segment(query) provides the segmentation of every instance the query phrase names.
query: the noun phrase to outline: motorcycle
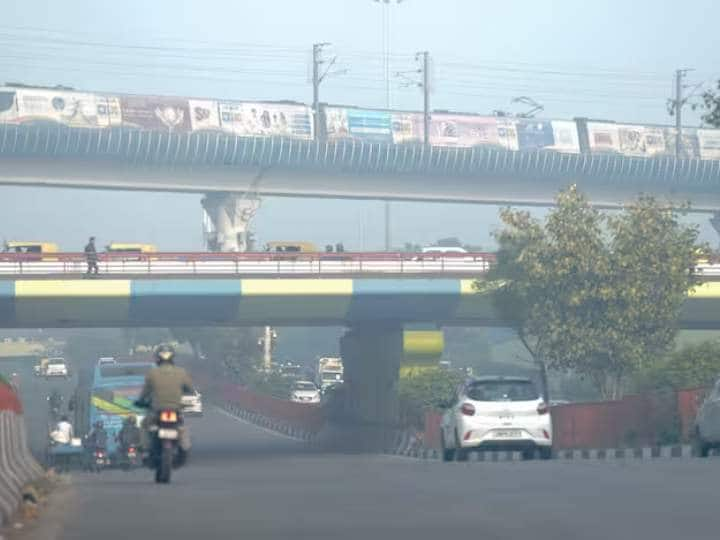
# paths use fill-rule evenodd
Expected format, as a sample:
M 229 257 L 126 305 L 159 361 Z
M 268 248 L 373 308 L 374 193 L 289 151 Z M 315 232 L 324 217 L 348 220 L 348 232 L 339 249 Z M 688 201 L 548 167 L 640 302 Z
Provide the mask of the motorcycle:
M 107 467 L 110 463 L 109 458 L 105 449 L 97 448 L 92 452 L 91 471 L 98 473 L 103 469 Z
M 122 461 L 121 468 L 126 471 L 139 467 L 140 461 L 136 445 L 131 445 L 126 449 L 124 450 L 121 457 Z
M 150 465 L 155 471 L 155 483 L 170 483 L 172 468 L 180 465 L 181 459 L 181 451 L 179 447 L 180 433 L 182 425 L 182 417 L 177 410 L 161 410 L 149 429 L 151 440 Z

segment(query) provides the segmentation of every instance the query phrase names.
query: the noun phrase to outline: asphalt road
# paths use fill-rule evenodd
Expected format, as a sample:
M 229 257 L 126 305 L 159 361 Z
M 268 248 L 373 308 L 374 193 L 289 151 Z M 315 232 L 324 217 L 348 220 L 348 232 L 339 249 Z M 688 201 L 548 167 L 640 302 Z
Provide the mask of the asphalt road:
M 29 358 L 27 359 L 0 359 L 0 371 L 9 378 L 14 371 L 19 377 L 20 394 L 24 410 L 24 416 L 28 430 L 28 440 L 31 450 L 37 459 L 43 462 L 47 446 L 50 423 L 48 397 L 55 390 L 61 393 L 64 398 L 62 413 L 67 414 L 72 420 L 73 416 L 66 408 L 77 385 L 77 370 L 71 365 L 71 378 L 67 380 L 62 378 L 47 379 L 33 376 L 33 368 L 37 359 Z
M 75 473 L 72 500 L 60 538 L 64 540 L 127 539 L 287 539 L 291 538 L 367 540 L 474 538 L 485 540 L 502 539 L 702 540 L 718 538 L 717 495 L 720 460 L 658 460 L 621 463 L 589 462 L 439 463 L 388 456 L 325 454 L 308 450 L 302 443 L 256 428 L 216 410 L 209 410 L 204 418 L 191 420 L 194 446 L 191 464 L 175 473 L 172 485 L 154 485 L 151 471 L 106 471 L 98 475 Z

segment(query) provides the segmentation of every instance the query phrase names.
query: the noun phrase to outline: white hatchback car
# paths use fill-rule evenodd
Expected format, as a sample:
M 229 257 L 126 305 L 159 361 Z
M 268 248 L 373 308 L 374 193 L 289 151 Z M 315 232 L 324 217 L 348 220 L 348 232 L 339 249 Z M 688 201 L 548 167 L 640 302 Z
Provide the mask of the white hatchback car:
M 291 401 L 301 403 L 320 403 L 321 399 L 320 391 L 314 383 L 310 381 L 298 381 L 293 384 L 290 397 Z
M 696 455 L 700 457 L 707 457 L 713 448 L 720 448 L 720 380 L 718 380 L 711 391 L 703 402 L 698 411 L 695 422 L 694 444 Z
M 536 386 L 530 379 L 518 377 L 481 377 L 470 380 L 459 387 L 452 404 L 443 415 L 441 426 L 442 453 L 444 461 L 466 461 L 470 450 L 505 450 L 522 451 L 524 459 L 531 459 L 537 449 L 542 459 L 550 459 L 552 455 L 552 422 L 548 407 Z

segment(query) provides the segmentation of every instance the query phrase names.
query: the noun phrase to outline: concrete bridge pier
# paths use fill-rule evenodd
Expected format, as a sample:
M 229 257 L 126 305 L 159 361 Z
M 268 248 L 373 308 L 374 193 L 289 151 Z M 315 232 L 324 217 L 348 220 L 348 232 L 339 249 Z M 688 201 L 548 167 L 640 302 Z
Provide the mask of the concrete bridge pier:
M 399 412 L 398 393 L 398 384 L 400 365 L 403 358 L 403 327 L 379 325 L 377 326 L 357 326 L 349 329 L 341 339 L 340 348 L 345 368 L 345 412 L 348 419 L 362 425 L 385 427 L 397 425 Z
M 249 231 L 249 224 L 260 205 L 260 198 L 240 194 L 223 192 L 208 193 L 202 200 L 202 204 L 205 214 L 205 233 L 207 245 L 210 251 L 233 252 L 243 252 L 248 251 Z

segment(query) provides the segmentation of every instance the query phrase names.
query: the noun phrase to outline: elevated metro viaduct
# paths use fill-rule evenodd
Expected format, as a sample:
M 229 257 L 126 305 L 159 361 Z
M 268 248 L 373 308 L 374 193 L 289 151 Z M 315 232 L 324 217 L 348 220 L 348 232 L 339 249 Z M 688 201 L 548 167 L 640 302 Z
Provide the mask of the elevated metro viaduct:
M 257 198 L 262 195 L 528 205 L 551 206 L 559 189 L 576 183 L 597 206 L 618 207 L 644 192 L 680 204 L 691 202 L 694 210 L 714 212 L 720 209 L 720 162 L 691 159 L 629 157 L 614 155 L 565 154 L 546 151 L 513 151 L 479 147 L 465 148 L 402 145 L 357 141 L 311 141 L 277 138 L 255 138 L 208 132 L 170 133 L 123 128 L 111 129 L 91 129 L 49 125 L 0 125 L 0 184 L 204 193 L 203 205 L 214 226 L 215 245 L 219 251 L 245 251 L 247 225 L 257 209 Z
M 444 325 L 486 326 L 507 324 L 498 318 L 493 308 L 491 286 L 477 287 L 473 279 L 459 278 L 394 277 L 332 278 L 167 278 L 148 277 L 131 279 L 0 279 L 0 327 L 163 327 L 184 326 L 341 325 L 350 328 L 341 339 L 341 352 L 346 364 L 347 383 L 346 407 L 350 416 L 361 423 L 390 424 L 397 415 L 397 384 L 400 365 L 412 342 L 404 328 L 438 328 Z M 702 329 L 720 329 L 720 282 L 707 281 L 689 295 L 683 310 L 681 323 L 683 328 Z

